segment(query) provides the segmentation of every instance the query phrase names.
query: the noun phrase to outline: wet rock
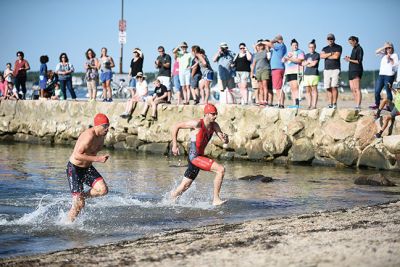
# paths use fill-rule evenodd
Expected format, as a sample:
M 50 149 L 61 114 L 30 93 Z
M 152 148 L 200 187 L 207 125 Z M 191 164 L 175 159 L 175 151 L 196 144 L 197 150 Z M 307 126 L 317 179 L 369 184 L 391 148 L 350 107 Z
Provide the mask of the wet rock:
M 168 143 L 152 143 L 148 144 L 145 144 L 138 147 L 138 150 L 142 152 L 150 153 L 155 154 L 164 155 L 168 153 Z
M 245 176 L 238 178 L 239 180 L 252 181 L 260 181 L 264 183 L 269 183 L 273 181 L 274 179 L 271 177 L 266 176 L 258 174 L 259 175 L 251 175 Z
M 348 144 L 344 142 L 342 143 L 338 143 L 332 146 L 330 150 L 329 149 L 329 154 L 338 161 L 348 166 L 352 166 L 357 160 L 359 155 L 359 153 L 357 149 L 348 145 Z
M 391 154 L 385 146 L 377 140 L 372 144 L 366 147 L 362 152 L 357 162 L 357 166 L 362 166 L 371 167 L 379 169 L 386 169 L 388 170 L 396 168 L 397 162 L 395 155 Z
M 375 175 L 361 176 L 355 179 L 354 183 L 358 185 L 362 185 L 381 186 L 396 186 L 396 184 L 391 181 L 383 175 L 381 174 L 373 174 Z
M 290 150 L 290 156 L 291 154 L 290 160 L 293 162 L 310 162 L 314 157 L 314 149 L 312 144 L 310 140 L 306 138 L 301 138 L 299 139 L 294 141 L 292 146 Z

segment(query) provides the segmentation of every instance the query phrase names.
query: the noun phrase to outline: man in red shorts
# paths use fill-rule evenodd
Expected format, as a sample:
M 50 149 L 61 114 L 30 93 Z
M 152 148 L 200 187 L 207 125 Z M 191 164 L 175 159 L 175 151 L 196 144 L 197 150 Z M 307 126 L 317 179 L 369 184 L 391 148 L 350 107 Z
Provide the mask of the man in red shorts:
M 104 144 L 104 140 L 109 128 L 109 121 L 106 115 L 99 113 L 94 117 L 94 127 L 85 130 L 79 137 L 74 148 L 72 155 L 70 156 L 66 171 L 69 184 L 73 198 L 73 203 L 68 215 L 69 220 L 73 222 L 85 205 L 85 198 L 97 197 L 105 195 L 108 193 L 108 188 L 103 178 L 93 166 L 92 163 L 97 162 L 105 163 L 108 159 L 109 155 L 103 155 L 97 156 L 97 154 L 102 148 Z M 84 193 L 83 183 L 91 187 L 91 189 Z
M 175 191 L 171 193 L 171 197 L 175 200 L 184 192 L 189 188 L 193 181 L 197 176 L 200 170 L 211 171 L 216 173 L 214 184 L 213 205 L 220 205 L 226 202 L 226 200 L 222 200 L 219 195 L 224 175 L 225 169 L 224 167 L 213 160 L 204 156 L 204 151 L 214 132 L 226 145 L 229 141 L 228 136 L 221 131 L 219 124 L 215 121 L 218 114 L 216 107 L 211 104 L 207 104 L 204 109 L 204 118 L 200 119 L 177 123 L 172 129 L 172 152 L 175 156 L 179 154 L 179 150 L 177 144 L 177 137 L 180 129 L 191 129 L 191 140 L 188 158 L 188 167 L 185 172 L 184 177 L 181 183 Z

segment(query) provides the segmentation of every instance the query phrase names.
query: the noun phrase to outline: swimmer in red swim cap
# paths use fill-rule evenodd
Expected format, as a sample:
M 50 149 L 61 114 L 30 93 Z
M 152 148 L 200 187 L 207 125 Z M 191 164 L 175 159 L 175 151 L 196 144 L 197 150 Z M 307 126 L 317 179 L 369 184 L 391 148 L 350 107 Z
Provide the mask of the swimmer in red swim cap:
M 185 172 L 184 177 L 181 183 L 175 191 L 171 193 L 171 197 L 175 200 L 184 192 L 189 188 L 193 181 L 197 176 L 200 170 L 210 171 L 215 173 L 213 201 L 213 205 L 220 205 L 226 202 L 219 197 L 225 170 L 224 166 L 219 164 L 212 159 L 204 156 L 204 151 L 207 145 L 214 133 L 226 144 L 229 142 L 228 136 L 221 131 L 219 124 L 215 121 L 218 114 L 217 108 L 211 104 L 206 104 L 204 110 L 204 118 L 179 123 L 172 127 L 172 152 L 175 156 L 179 154 L 179 149 L 177 143 L 177 137 L 180 129 L 191 129 L 191 140 L 188 158 L 188 167 Z
M 96 162 L 106 163 L 110 155 L 97 155 L 104 145 L 104 140 L 109 128 L 109 120 L 105 114 L 97 113 L 94 119 L 94 127 L 85 130 L 79 137 L 75 145 L 72 155 L 70 156 L 66 171 L 69 184 L 73 199 L 73 203 L 68 215 L 70 222 L 74 221 L 79 213 L 85 205 L 85 199 L 88 198 L 102 196 L 108 194 L 108 188 L 103 178 L 91 163 Z M 92 188 L 85 192 L 83 185 L 84 183 Z

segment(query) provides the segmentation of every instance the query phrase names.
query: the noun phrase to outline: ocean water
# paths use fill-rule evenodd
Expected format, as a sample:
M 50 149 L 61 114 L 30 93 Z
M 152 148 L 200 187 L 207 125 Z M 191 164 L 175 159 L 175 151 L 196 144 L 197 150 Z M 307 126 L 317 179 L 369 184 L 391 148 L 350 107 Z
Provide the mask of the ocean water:
M 378 172 L 373 170 L 359 170 L 347 168 L 336 168 L 301 166 L 278 166 L 261 162 L 222 162 L 226 167 L 226 174 L 222 188 L 221 197 L 229 200 L 225 205 L 218 207 L 211 206 L 213 177 L 211 173 L 201 172 L 190 189 L 173 205 L 168 198 L 170 191 L 178 185 L 186 168 L 186 160 L 182 158 L 171 158 L 159 156 L 147 156 L 129 151 L 106 151 L 112 155 L 106 164 L 94 164 L 109 186 L 109 195 L 102 197 L 88 200 L 85 208 L 76 221 L 72 224 L 66 223 L 66 216 L 71 204 L 71 197 L 65 173 L 65 169 L 72 147 L 57 146 L 55 147 L 25 144 L 7 144 L 1 143 L 0 151 L 0 257 L 8 257 L 33 254 L 133 239 L 146 235 L 178 228 L 190 228 L 203 225 L 240 222 L 257 218 L 268 218 L 382 203 L 400 198 L 400 187 L 372 187 L 355 185 L 353 182 L 356 176 Z M 269 183 L 239 180 L 242 176 L 260 174 L 273 177 L 274 181 Z M 400 172 L 386 172 L 393 182 L 400 184 Z

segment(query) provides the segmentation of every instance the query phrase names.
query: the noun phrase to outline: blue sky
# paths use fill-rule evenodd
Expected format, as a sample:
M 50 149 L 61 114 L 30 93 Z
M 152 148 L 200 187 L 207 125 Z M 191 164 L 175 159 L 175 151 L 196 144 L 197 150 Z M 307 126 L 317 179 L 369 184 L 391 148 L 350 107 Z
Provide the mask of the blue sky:
M 258 39 L 272 38 L 280 32 L 289 46 L 291 38 L 296 38 L 299 42 L 300 49 L 307 51 L 307 43 L 316 38 L 318 52 L 326 45 L 326 35 L 331 32 L 336 35 L 336 42 L 343 46 L 344 55 L 350 54 L 351 50 L 347 40 L 350 35 L 358 36 L 364 51 L 364 68 L 368 70 L 379 68 L 379 60 L 374 54 L 375 49 L 381 46 L 388 40 L 394 42 L 395 51 L 400 52 L 400 0 L 346 0 L 319 1 L 315 0 L 297 1 L 290 0 L 278 1 L 256 0 L 252 1 L 224 0 L 181 1 L 147 0 L 125 0 L 124 17 L 127 22 L 127 43 L 124 48 L 123 72 L 128 71 L 133 48 L 140 47 L 145 54 L 144 71 L 155 71 L 153 63 L 158 54 L 157 49 L 158 45 L 163 45 L 168 53 L 183 40 L 190 45 L 197 44 L 204 48 L 209 57 L 213 56 L 221 42 L 227 42 L 232 50 L 236 52 L 239 42 L 245 42 L 249 48 Z M 0 20 L 2 27 L 2 36 L 0 44 L 0 70 L 4 70 L 6 62 L 15 62 L 15 53 L 19 50 L 24 51 L 26 59 L 30 62 L 32 70 L 39 70 L 39 57 L 45 53 L 50 57 L 49 69 L 54 69 L 61 52 L 66 52 L 77 70 L 82 72 L 85 59 L 84 54 L 87 48 L 93 48 L 98 55 L 104 45 L 119 66 L 120 46 L 118 42 L 118 24 L 121 14 L 121 0 L 13 0 L 2 2 L 2 10 Z M 343 61 L 343 70 L 348 70 L 348 64 Z

